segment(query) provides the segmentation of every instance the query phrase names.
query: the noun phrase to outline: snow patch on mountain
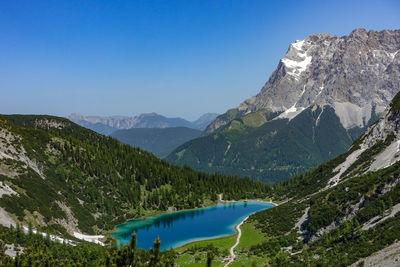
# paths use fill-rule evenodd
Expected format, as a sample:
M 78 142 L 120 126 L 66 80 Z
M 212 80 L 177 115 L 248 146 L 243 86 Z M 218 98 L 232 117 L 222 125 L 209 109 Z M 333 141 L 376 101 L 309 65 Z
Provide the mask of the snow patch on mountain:
M 294 106 L 298 103 L 295 103 L 295 104 L 280 115 L 276 118 L 279 119 L 285 119 L 285 118 L 290 120 L 294 118 L 304 110 L 306 108 L 302 107 L 297 108 Z
M 276 119 L 287 119 L 291 120 L 292 119 L 302 112 L 306 107 L 296 107 L 296 106 L 303 96 L 306 90 L 304 85 L 298 101 L 294 103 L 291 107 L 278 116 Z
M 307 55 L 307 51 L 303 51 L 303 48 L 305 40 L 301 40 L 303 41 L 296 41 L 296 43 L 291 43 L 290 48 L 293 52 L 289 54 L 289 53 L 284 57 L 280 60 L 285 66 L 287 70 L 287 74 L 291 75 L 295 77 L 297 80 L 300 76 L 307 68 L 311 63 L 312 61 L 312 56 Z
M 343 126 L 347 130 L 357 127 L 363 129 L 374 115 L 380 116 L 393 97 L 400 89 L 400 70 L 397 66 L 400 62 L 400 30 L 367 31 L 361 28 L 355 30 L 348 35 L 340 37 L 327 34 L 313 34 L 304 39 L 291 44 L 275 70 L 259 93 L 249 101 L 243 102 L 238 108 L 239 116 L 255 112 L 263 109 L 282 114 L 279 118 L 287 118 L 292 119 L 313 104 L 324 105 L 333 107 Z M 225 122 L 221 118 L 215 121 L 206 129 L 206 133 L 211 133 L 229 122 L 232 118 L 226 116 Z M 303 98 L 300 88 L 306 88 Z
M 69 245 L 76 246 L 76 242 L 71 240 L 65 239 L 62 238 L 55 235 L 50 234 L 49 237 L 50 240 L 54 242 L 69 244 Z M 32 229 L 32 233 L 35 234 L 41 235 L 45 238 L 47 237 L 47 233 L 40 232 L 35 229 Z M 29 234 L 30 230 L 29 229 L 27 226 L 23 226 L 22 228 L 25 233 L 28 234 Z
M 92 242 L 103 246 L 106 245 L 98 239 L 102 239 L 105 237 L 102 235 L 86 235 L 76 232 L 74 232 L 74 237 L 88 242 Z

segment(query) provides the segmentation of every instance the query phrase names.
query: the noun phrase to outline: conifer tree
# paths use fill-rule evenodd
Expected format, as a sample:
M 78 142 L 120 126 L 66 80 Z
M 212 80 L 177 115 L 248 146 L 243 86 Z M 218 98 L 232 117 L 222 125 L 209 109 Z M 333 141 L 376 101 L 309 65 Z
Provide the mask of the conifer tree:
M 355 219 L 353 227 L 354 228 L 353 233 L 353 238 L 357 237 L 362 235 L 362 230 L 358 220 L 356 219 Z
M 392 196 L 389 196 L 388 201 L 388 206 L 390 213 L 393 211 L 393 201 L 391 197 Z
M 384 216 L 385 212 L 385 204 L 383 200 L 380 200 L 380 206 L 381 216 Z
M 110 251 L 106 251 L 106 260 L 105 265 L 106 267 L 110 267 L 111 265 L 111 256 L 109 252 Z
M 129 244 L 128 257 L 128 261 L 130 265 L 134 266 L 135 260 L 136 262 L 135 254 L 137 239 L 136 233 L 134 231 L 133 233 Z
M 210 267 L 211 267 L 213 258 L 214 258 L 214 255 L 212 251 L 210 249 L 207 253 L 207 265 L 205 266 Z
M 159 235 L 156 240 L 153 242 L 154 250 L 154 266 L 155 266 L 159 263 L 160 259 L 160 252 L 161 242 L 159 238 Z
M 136 232 L 133 232 L 131 238 L 129 245 L 130 248 L 132 249 L 136 249 L 137 239 Z

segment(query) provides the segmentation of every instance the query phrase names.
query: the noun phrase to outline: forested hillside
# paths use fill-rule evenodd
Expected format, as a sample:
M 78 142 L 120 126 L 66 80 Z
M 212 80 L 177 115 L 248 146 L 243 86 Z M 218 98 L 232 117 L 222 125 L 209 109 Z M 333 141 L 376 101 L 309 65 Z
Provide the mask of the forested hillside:
M 2 173 L 8 172 L 8 176 L 2 176 L 3 196 L 0 203 L 7 211 L 18 209 L 19 204 L 26 207 L 21 214 L 23 221 L 33 221 L 44 231 L 63 232 L 55 222 L 68 221 L 67 210 L 77 216 L 78 228 L 88 232 L 100 231 L 117 222 L 111 220 L 118 212 L 124 213 L 130 209 L 132 217 L 139 214 L 133 203 L 142 203 L 148 209 L 161 209 L 162 199 L 168 201 L 170 193 L 174 192 L 176 203 L 182 203 L 181 208 L 201 205 L 220 191 L 232 198 L 264 196 L 271 196 L 282 204 L 274 208 L 251 215 L 243 227 L 258 232 L 256 242 L 240 245 L 237 252 L 239 258 L 251 258 L 272 266 L 347 266 L 353 264 L 362 267 L 373 253 L 381 252 L 380 260 L 391 261 L 396 254 L 390 254 L 400 238 L 400 152 L 399 148 L 400 132 L 400 94 L 397 94 L 383 118 L 371 126 L 366 133 L 356 140 L 348 152 L 310 171 L 271 187 L 244 179 L 198 173 L 188 168 L 174 167 L 144 152 L 124 145 L 112 139 L 81 128 L 66 120 L 43 116 L 2 116 Z M 147 252 L 131 248 L 132 244 L 119 249 L 104 249 L 97 245 L 80 244 L 77 248 L 67 245 L 61 253 L 60 246 L 36 235 L 20 242 L 21 231 L 17 229 L 3 230 L 2 239 L 9 243 L 13 240 L 28 247 L 22 256 L 14 259 L 1 255 L 3 261 L 12 264 L 20 260 L 25 262 L 45 259 L 68 263 L 72 257 L 82 264 L 108 263 L 123 267 L 134 259 L 148 266 L 157 266 L 156 262 L 167 265 L 189 254 L 194 256 L 207 254 L 206 260 L 210 262 L 213 257 L 221 258 L 227 253 L 213 246 L 198 246 L 176 253 L 172 250 L 164 253 L 158 253 L 158 239 L 154 244 L 155 249 Z M 141 187 L 140 198 L 125 191 L 120 185 L 129 187 L 124 177 L 129 173 L 121 171 L 117 173 L 111 166 L 133 170 L 129 182 Z M 85 183 L 78 176 L 72 176 L 78 167 L 83 170 L 80 174 L 86 177 Z M 120 206 L 105 204 L 104 194 Z M 40 226 L 37 218 L 46 218 L 47 227 Z M 148 172 L 139 165 L 130 164 L 135 158 L 139 164 L 146 164 Z M 101 166 L 102 176 L 94 170 L 94 166 Z M 171 175 L 171 179 L 158 178 L 164 173 Z M 111 219 L 110 223 L 98 224 L 106 218 Z M 107 210 L 99 204 L 110 205 L 111 209 Z M 46 186 L 47 194 L 40 190 L 41 186 Z M 62 169 L 53 169 L 56 162 Z M 39 214 L 30 209 L 37 206 Z M 194 185 L 205 191 L 195 191 Z M 23 181 L 27 182 L 30 187 L 24 187 Z M 46 201 L 55 205 L 42 205 Z M 46 147 L 44 152 L 38 152 L 42 147 Z M 89 160 L 88 151 L 94 155 Z M 30 240 L 37 240 L 32 247 Z M 97 157 L 102 160 L 102 164 L 96 161 Z M 382 253 L 385 248 L 389 254 Z M 6 141 L 8 148 L 4 148 Z
M 114 132 L 109 136 L 115 138 L 123 143 L 131 145 L 153 153 L 157 156 L 161 158 L 165 157 L 174 149 L 180 145 L 190 140 L 200 136 L 202 132 L 198 130 L 185 127 L 171 127 L 167 128 L 134 128 L 122 130 L 118 130 Z
M 149 153 L 123 144 L 112 138 L 103 136 L 73 123 L 66 119 L 48 116 L 5 115 L 0 117 L 0 182 L 2 193 L 0 205 L 5 211 L 5 216 L 13 221 L 25 224 L 31 223 L 43 232 L 48 231 L 66 236 L 76 231 L 90 234 L 99 233 L 110 230 L 116 225 L 128 219 L 159 211 L 200 207 L 215 201 L 218 193 L 223 193 L 227 199 L 254 198 L 264 196 L 269 192 L 270 188 L 264 184 L 252 182 L 248 179 L 239 179 L 217 174 L 211 175 L 197 172 L 191 169 L 173 166 Z
M 285 119 L 280 120 L 265 118 L 260 113 L 247 115 L 240 119 L 233 120 L 229 125 L 222 127 L 217 132 L 187 142 L 179 147 L 166 158 L 169 162 L 184 165 L 188 165 L 205 172 L 217 172 L 251 177 L 255 180 L 266 182 L 271 184 L 304 172 L 333 157 L 345 152 L 362 131 L 348 133 L 341 125 L 339 119 L 335 114 L 333 109 L 329 107 L 322 109 L 316 105 L 305 110 L 290 121 Z M 255 128 L 252 123 L 256 124 L 257 120 L 260 125 Z
M 287 181 L 274 184 L 272 188 L 272 199 L 280 204 L 274 208 L 255 213 L 242 225 L 242 234 L 232 266 L 244 264 L 251 266 L 353 266 L 398 266 L 400 231 L 400 93 L 398 93 L 383 114 L 383 118 L 369 127 L 366 133 L 356 140 L 347 152 L 309 171 L 291 178 Z M 189 262 L 186 258 L 201 259 L 199 262 L 205 263 L 204 250 L 208 248 L 203 242 L 189 247 L 178 256 L 177 262 Z M 229 238 L 209 243 L 223 245 L 236 242 Z M 218 248 L 218 260 L 222 260 L 228 252 Z
M 400 239 L 400 178 L 399 147 L 400 133 L 399 129 L 400 121 L 400 94 L 397 94 L 387 111 L 382 119 L 369 128 L 368 132 L 357 140 L 348 152 L 306 173 L 294 177 L 288 181 L 276 184 L 273 189 L 275 198 L 284 202 L 277 207 L 250 216 L 249 223 L 253 223 L 268 237 L 261 243 L 248 248 L 246 252 L 250 255 L 259 255 L 268 256 L 269 262 L 272 266 L 340 266 L 346 266 L 357 262 L 357 266 L 362 266 L 371 254 L 382 250 Z M 386 260 L 393 260 L 397 253 L 391 254 L 389 247 L 388 252 L 383 254 Z
M 129 244 L 118 248 L 114 246 L 106 248 L 102 246 L 86 242 L 78 242 L 73 245 L 69 245 L 53 242 L 48 238 L 41 235 L 35 234 L 31 231 L 27 234 L 22 232 L 21 228 L 17 227 L 6 228 L 0 225 L 0 266 L 77 266 L 167 266 L 174 266 L 175 253 L 172 251 L 160 252 L 161 241 L 158 239 L 154 240 L 154 248 L 147 251 L 136 247 L 136 242 L 137 238 L 134 233 Z M 17 252 L 11 250 L 11 253 L 15 253 L 15 257 L 11 257 L 5 254 L 5 249 L 9 250 L 14 244 L 18 244 Z

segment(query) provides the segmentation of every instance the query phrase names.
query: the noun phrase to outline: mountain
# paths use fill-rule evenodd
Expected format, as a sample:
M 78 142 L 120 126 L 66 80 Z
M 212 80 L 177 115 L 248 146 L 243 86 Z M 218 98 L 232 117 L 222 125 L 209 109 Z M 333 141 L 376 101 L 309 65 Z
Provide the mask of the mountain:
M 175 210 L 198 207 L 211 204 L 217 200 L 217 194 L 222 192 L 230 198 L 238 199 L 246 197 L 264 196 L 269 190 L 268 186 L 245 179 L 199 173 L 187 167 L 183 168 L 171 165 L 149 153 L 121 143 L 110 137 L 103 136 L 63 118 L 48 116 L 24 115 L 0 115 L 0 223 L 7 226 L 19 223 L 25 225 L 31 224 L 40 231 L 70 238 L 77 232 L 90 234 L 104 233 L 128 219 L 171 209 Z
M 192 122 L 195 126 L 195 128 L 201 130 L 205 130 L 209 124 L 215 120 L 218 116 L 220 114 L 214 113 L 206 113 L 201 116 L 196 120 Z
M 73 119 L 70 118 L 70 119 L 79 125 L 92 130 L 98 133 L 105 135 L 109 135 L 114 132 L 118 130 L 119 129 L 100 122 L 93 123 L 83 119 L 75 119 L 77 118 L 76 114 L 72 114 L 75 116 L 70 115 Z
M 181 127 L 194 128 L 192 129 L 204 130 L 219 114 L 209 113 L 205 114 L 195 121 L 191 122 L 181 118 L 170 118 L 154 113 L 141 114 L 135 117 L 119 116 L 104 117 L 98 116 L 85 116 L 75 113 L 68 116 L 68 119 L 84 127 L 105 135 L 109 135 L 113 132 L 117 130 L 135 128 L 160 128 Z
M 171 127 L 169 128 L 134 128 L 123 130 L 118 130 L 114 132 L 109 136 L 115 138 L 123 143 L 130 145 L 134 147 L 138 147 L 142 149 L 153 153 L 157 156 L 161 158 L 166 157 L 174 149 L 180 145 L 190 140 L 199 137 L 203 131 L 185 127 Z
M 365 133 L 355 141 L 347 152 L 309 171 L 284 182 L 279 182 L 264 192 L 274 201 L 280 203 L 276 207 L 255 213 L 241 224 L 242 235 L 235 252 L 235 263 L 249 263 L 253 266 L 393 266 L 398 266 L 400 229 L 400 92 L 394 98 L 390 105 L 382 114 L 382 118 L 369 127 Z M 33 213 L 29 213 L 39 199 L 47 200 L 55 196 L 66 201 L 71 197 L 69 190 L 61 189 L 55 195 L 51 188 L 45 187 L 40 195 L 40 187 L 32 186 L 37 180 L 50 186 L 59 185 L 60 177 L 47 176 L 36 179 L 34 173 L 40 176 L 46 174 L 41 163 L 25 155 L 37 152 L 38 146 L 30 147 L 29 144 L 41 144 L 45 139 L 43 133 L 51 133 L 52 141 L 61 142 L 67 149 L 73 141 L 75 154 L 70 160 L 77 163 L 94 143 L 94 151 L 104 148 L 100 141 L 109 140 L 106 144 L 107 150 L 91 157 L 83 166 L 91 162 L 95 156 L 112 154 L 108 159 L 118 162 L 131 162 L 132 158 L 124 161 L 126 151 L 136 150 L 119 143 L 119 148 L 112 153 L 114 140 L 73 125 L 68 120 L 45 116 L 12 116 L 1 118 L 1 172 L 7 175 L 1 178 L 1 193 L 0 204 L 7 203 L 15 208 L 22 204 L 28 220 L 40 220 L 46 206 L 53 216 L 52 221 L 45 220 L 50 226 L 55 217 L 59 218 L 66 207 L 58 209 L 56 205 L 38 206 Z M 59 244 L 39 235 L 31 234 L 24 235 L 20 228 L 7 228 L 0 226 L 1 240 L 8 246 L 24 247 L 23 253 L 13 259 L 6 255 L 12 252 L 0 253 L 0 262 L 5 266 L 13 266 L 46 263 L 70 265 L 78 263 L 82 265 L 97 266 L 115 264 L 124 266 L 133 259 L 138 265 L 163 266 L 173 266 L 177 263 L 192 262 L 202 266 L 211 258 L 217 263 L 227 256 L 227 249 L 236 241 L 236 236 L 196 243 L 183 248 L 164 252 L 159 252 L 160 240 L 156 238 L 153 250 L 146 251 L 135 249 L 136 235 L 132 236 L 131 244 L 118 248 L 82 242 Z M 112 187 L 108 187 L 104 175 L 101 180 L 91 177 L 84 182 L 98 181 L 90 194 L 84 193 L 75 201 L 77 206 L 87 206 L 93 201 L 101 203 L 98 199 L 105 192 L 115 194 L 124 192 L 118 184 L 125 181 L 123 172 L 117 175 Z M 224 199 L 237 190 L 263 192 L 261 184 L 230 178 L 235 185 L 232 191 L 224 191 Z M 89 142 L 87 146 L 77 147 L 78 140 L 83 141 L 90 132 L 99 142 Z M 147 174 L 152 182 L 156 170 L 160 171 L 160 178 L 165 169 L 156 164 Z M 93 206 L 83 214 L 94 214 L 96 220 L 104 214 L 94 213 L 105 204 Z M 46 149 L 52 162 L 57 154 L 50 142 Z M 71 188 L 83 185 L 75 183 L 72 171 L 68 177 Z M 142 155 L 162 162 L 145 152 L 136 149 Z M 113 166 L 102 162 L 104 173 Z M 32 171 L 23 182 L 18 182 L 24 174 Z M 197 174 L 192 171 L 184 174 L 183 178 Z M 51 231 L 55 228 L 39 226 L 44 230 Z M 7 219 L 2 208 L 1 221 Z M 228 188 L 232 184 L 226 183 L 223 187 Z M 110 203 L 120 200 L 114 197 Z M 118 203 L 114 208 L 119 208 L 122 203 Z M 172 167 L 163 162 L 168 169 Z M 141 170 L 150 169 L 148 165 Z M 161 194 L 163 200 L 169 199 Z M 208 190 L 213 190 L 214 183 Z M 206 184 L 212 180 L 205 179 Z
M 286 54 L 280 61 L 277 68 L 261 90 L 259 94 L 243 102 L 239 107 L 229 110 L 215 119 L 205 130 L 206 135 L 188 142 L 179 147 L 167 157 L 168 162 L 181 165 L 188 165 L 198 170 L 247 176 L 270 183 L 283 180 L 309 169 L 346 151 L 355 139 L 380 116 L 393 97 L 400 89 L 400 30 L 368 31 L 356 29 L 347 36 L 339 37 L 326 34 L 313 34 L 303 40 L 290 44 Z
M 275 184 L 273 188 L 274 197 L 283 204 L 271 209 L 251 215 L 247 222 L 252 224 L 267 237 L 257 245 L 248 248 L 248 255 L 259 255 L 268 259 L 271 266 L 398 266 L 398 247 L 400 235 L 400 93 L 395 96 L 390 106 L 383 114 L 383 118 L 369 127 L 365 134 L 358 138 L 347 152 L 327 162 L 312 170 L 284 182 Z

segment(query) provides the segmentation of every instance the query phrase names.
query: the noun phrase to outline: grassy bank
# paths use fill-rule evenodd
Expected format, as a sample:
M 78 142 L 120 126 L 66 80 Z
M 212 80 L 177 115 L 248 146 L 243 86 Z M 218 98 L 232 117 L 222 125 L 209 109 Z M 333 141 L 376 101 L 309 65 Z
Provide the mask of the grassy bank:
M 205 266 L 207 255 L 207 250 L 211 249 L 217 251 L 216 255 L 213 262 L 213 266 L 224 266 L 225 263 L 221 262 L 223 258 L 229 255 L 229 250 L 234 244 L 236 242 L 237 234 L 231 236 L 209 240 L 200 241 L 191 243 L 175 250 L 177 253 L 177 258 L 175 262 L 178 266 Z M 250 257 L 247 256 L 247 252 L 248 248 L 261 242 L 266 238 L 259 230 L 255 228 L 254 223 L 250 222 L 246 222 L 241 226 L 242 234 L 239 244 L 236 249 L 237 251 L 238 259 L 228 266 L 250 266 L 254 263 L 261 266 L 261 263 L 265 262 L 266 258 Z

